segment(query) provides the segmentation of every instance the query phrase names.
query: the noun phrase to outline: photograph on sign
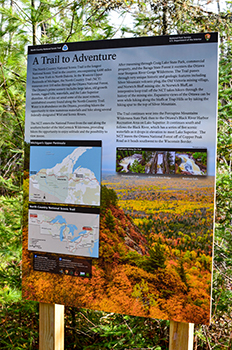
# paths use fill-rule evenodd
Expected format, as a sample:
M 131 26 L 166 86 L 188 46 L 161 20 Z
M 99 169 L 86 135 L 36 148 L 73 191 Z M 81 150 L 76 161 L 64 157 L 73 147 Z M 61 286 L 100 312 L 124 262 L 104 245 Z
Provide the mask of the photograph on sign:
M 218 59 L 218 33 L 201 33 L 158 37 L 120 39 L 34 46 L 28 47 L 28 62 L 25 132 L 24 211 L 23 246 L 23 298 L 46 303 L 54 303 L 124 314 L 200 324 L 210 324 L 211 306 L 216 154 Z
M 117 148 L 116 161 L 116 172 L 122 174 L 126 173 L 129 174 L 176 175 L 207 175 L 207 150 L 194 149 L 155 149 Z

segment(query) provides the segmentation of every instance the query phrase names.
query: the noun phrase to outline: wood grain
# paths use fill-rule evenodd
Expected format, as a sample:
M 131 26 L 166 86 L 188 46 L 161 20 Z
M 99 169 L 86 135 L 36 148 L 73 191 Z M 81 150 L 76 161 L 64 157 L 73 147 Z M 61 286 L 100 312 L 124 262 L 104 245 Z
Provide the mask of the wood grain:
M 190 323 L 182 323 L 171 321 L 170 324 L 170 333 L 169 346 L 169 350 L 193 350 L 193 344 L 194 328 L 194 324 Z
M 39 313 L 40 317 L 39 322 L 39 350 L 64 350 L 64 305 L 39 303 Z

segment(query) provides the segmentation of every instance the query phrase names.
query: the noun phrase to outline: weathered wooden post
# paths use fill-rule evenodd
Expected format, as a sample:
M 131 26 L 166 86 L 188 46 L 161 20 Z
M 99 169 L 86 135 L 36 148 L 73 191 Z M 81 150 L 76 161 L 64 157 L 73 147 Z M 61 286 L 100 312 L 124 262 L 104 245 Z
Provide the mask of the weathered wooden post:
M 39 305 L 39 350 L 64 350 L 64 305 L 41 303 Z
M 192 323 L 182 323 L 171 321 L 170 322 L 170 327 L 169 350 L 193 350 L 193 342 L 194 328 L 194 324 Z

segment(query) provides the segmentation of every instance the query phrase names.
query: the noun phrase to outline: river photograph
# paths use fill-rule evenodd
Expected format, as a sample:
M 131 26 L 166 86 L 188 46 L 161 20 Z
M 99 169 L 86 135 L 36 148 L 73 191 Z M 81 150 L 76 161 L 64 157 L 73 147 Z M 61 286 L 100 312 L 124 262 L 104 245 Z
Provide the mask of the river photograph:
M 177 175 L 202 176 L 207 175 L 207 149 L 200 150 L 184 149 L 183 150 L 177 149 L 146 149 L 140 148 L 136 149 L 132 148 L 118 148 L 116 158 L 116 172 L 119 173 L 135 174 L 162 175 Z

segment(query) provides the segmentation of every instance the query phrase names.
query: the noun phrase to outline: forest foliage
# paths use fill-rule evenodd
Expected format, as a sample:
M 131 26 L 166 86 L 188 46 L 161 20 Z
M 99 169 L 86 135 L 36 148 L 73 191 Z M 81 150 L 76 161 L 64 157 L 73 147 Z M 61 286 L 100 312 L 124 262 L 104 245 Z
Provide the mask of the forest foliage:
M 218 100 L 218 135 L 215 243 L 212 322 L 210 326 L 195 327 L 195 347 L 199 349 L 231 349 L 232 313 L 232 195 L 232 88 L 231 71 L 232 67 L 231 26 L 231 3 L 227 4 L 226 10 L 219 9 L 215 12 L 205 9 L 191 0 L 183 1 L 134 1 L 115 0 L 105 1 L 74 1 L 64 0 L 40 1 L 28 0 L 16 1 L 0 0 L 0 113 L 1 117 L 0 140 L 1 163 L 0 168 L 0 193 L 1 197 L 0 218 L 0 234 L 1 238 L 0 255 L 0 316 L 1 330 L 0 349 L 38 349 L 38 303 L 21 300 L 21 248 L 22 180 L 26 80 L 26 45 L 33 44 L 103 39 L 128 35 L 134 36 L 170 34 L 192 32 L 218 31 L 220 35 L 219 91 Z M 161 349 L 168 349 L 168 322 L 137 317 L 125 316 L 82 309 L 66 308 L 66 349 L 134 349 L 138 348 Z M 122 20 L 127 11 L 131 14 L 133 22 L 131 26 L 123 23 L 119 26 L 113 26 L 108 16 L 112 10 L 118 11 Z M 105 225 L 110 230 L 115 229 L 115 217 L 112 211 L 108 210 L 109 205 L 117 205 L 117 198 L 109 204 L 106 193 L 105 212 Z M 167 263 L 162 257 L 162 242 L 158 240 L 150 255 L 153 264 L 157 264 L 157 258 L 162 267 Z M 181 261 L 178 269 L 183 282 L 187 286 L 184 266 L 187 262 Z M 130 253 L 127 257 L 131 262 L 135 257 Z M 139 297 L 139 289 L 135 288 L 134 293 Z M 149 272 L 151 261 L 145 266 Z M 146 284 L 142 287 L 146 294 Z M 146 227 L 149 232 L 149 219 Z M 183 245 L 190 243 L 183 240 Z M 136 263 L 144 264 L 143 260 Z

